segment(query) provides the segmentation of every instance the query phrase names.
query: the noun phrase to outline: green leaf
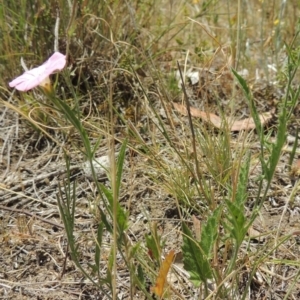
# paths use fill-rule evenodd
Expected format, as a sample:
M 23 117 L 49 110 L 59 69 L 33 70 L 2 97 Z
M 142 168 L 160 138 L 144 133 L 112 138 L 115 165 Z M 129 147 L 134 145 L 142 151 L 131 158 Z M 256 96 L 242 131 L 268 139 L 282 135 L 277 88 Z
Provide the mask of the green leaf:
M 280 109 L 279 117 L 278 118 L 279 122 L 277 132 L 276 140 L 274 144 L 272 146 L 272 150 L 271 155 L 269 159 L 269 162 L 267 172 L 266 171 L 268 181 L 271 181 L 275 172 L 278 162 L 281 156 L 281 152 L 284 145 L 286 141 L 287 129 L 287 112 L 286 105 L 282 105 Z
M 219 206 L 219 208 L 215 210 L 212 216 L 208 219 L 206 224 L 203 227 L 201 235 L 200 246 L 207 258 L 211 258 L 212 250 L 212 249 L 217 238 L 218 232 L 218 220 L 221 208 Z
M 146 245 L 149 252 L 149 256 L 155 260 L 155 261 L 159 262 L 160 260 L 160 239 L 158 240 L 157 241 L 153 235 L 146 235 L 145 237 L 146 241 Z
M 122 236 L 124 232 L 128 227 L 128 221 L 127 223 L 128 218 L 128 214 L 118 203 L 117 212 L 117 221 L 120 238 Z
M 53 95 L 49 94 L 48 96 L 54 104 L 58 110 L 59 109 L 63 113 L 67 120 L 69 120 L 71 123 L 76 129 L 80 135 L 85 148 L 86 153 L 85 153 L 88 159 L 92 159 L 93 157 L 90 143 L 88 135 L 80 120 L 79 113 L 70 108 L 70 107 L 66 102 L 61 100 Z
M 226 200 L 226 202 L 228 210 L 227 220 L 231 223 L 231 227 L 229 224 L 224 223 L 224 225 L 231 235 L 236 241 L 239 246 L 242 242 L 245 236 L 247 231 L 246 220 L 245 218 L 243 209 L 240 208 L 230 201 Z
M 112 246 L 110 253 L 110 254 L 108 258 L 107 270 L 106 275 L 106 279 L 111 285 L 112 281 L 112 275 L 113 277 L 112 272 L 115 258 L 114 255 L 113 248 Z
M 137 268 L 137 277 L 140 283 L 144 286 L 145 286 L 145 278 L 143 270 L 140 264 L 139 264 Z
M 111 189 L 109 189 L 104 185 L 100 183 L 99 184 L 100 188 L 103 193 L 108 201 L 109 203 L 109 207 L 108 205 L 110 212 L 111 216 L 112 215 L 113 209 L 113 194 Z
M 248 180 L 250 164 L 250 157 L 251 159 L 250 153 L 249 153 L 246 158 L 246 160 L 240 169 L 239 178 L 236 194 L 234 199 L 234 203 L 239 207 L 241 208 L 243 207 L 248 195 L 247 190 Z
M 102 240 L 104 225 L 104 223 L 100 222 L 98 226 L 97 235 L 96 245 L 95 254 L 95 265 L 97 268 L 97 272 L 99 272 L 100 264 L 100 258 L 101 250 Z
M 141 242 L 136 242 L 138 243 L 130 247 L 130 257 L 129 255 L 130 259 L 132 258 L 135 258 L 136 256 L 137 251 L 141 248 L 140 247 Z
M 101 220 L 104 224 L 106 229 L 108 230 L 108 232 L 112 234 L 113 231 L 112 226 L 107 219 L 106 215 L 101 208 L 99 208 Z
M 264 160 L 264 148 L 265 140 L 263 128 L 257 109 L 251 93 L 245 80 L 233 69 L 232 70 L 232 71 L 242 88 L 246 97 L 251 113 L 251 115 L 254 121 L 256 129 L 257 132 L 260 140 L 260 159 L 262 167 L 263 173 L 264 174 L 268 173 L 267 172 L 267 168 L 266 164 Z
M 254 102 L 249 88 L 246 82 L 243 77 L 238 74 L 233 68 L 232 71 L 234 75 L 238 81 L 241 86 L 248 101 L 249 107 L 250 105 L 251 114 L 253 118 L 256 127 L 257 133 L 258 131 L 260 138 L 263 133 L 262 129 L 262 125 Z
M 201 282 L 206 282 L 208 278 L 212 278 L 212 273 L 210 265 L 208 260 L 196 240 L 194 240 L 192 235 L 189 229 L 185 223 L 182 223 L 182 229 L 184 234 L 183 239 L 183 244 L 182 248 L 183 256 L 183 261 L 185 270 L 191 275 L 190 279 L 195 286 L 199 286 Z
M 128 227 L 128 215 L 124 209 L 120 206 L 119 202 L 117 202 L 117 217 L 116 215 L 117 221 L 119 234 L 120 238 L 123 233 Z M 122 144 L 121 150 L 118 158 L 117 169 L 117 187 L 119 190 L 120 186 L 122 173 L 122 168 L 124 160 L 126 147 L 126 142 Z M 113 198 L 113 194 L 112 190 L 107 188 L 107 187 L 100 183 L 99 182 L 99 186 L 101 190 L 105 196 L 108 201 L 108 208 L 111 218 L 113 214 L 113 209 L 114 203 Z
M 251 93 L 246 82 L 242 76 L 237 73 L 233 68 L 232 71 L 234 75 L 238 81 L 242 88 L 245 94 L 248 99 L 251 97 Z
M 119 194 L 121 184 L 123 169 L 124 162 L 126 151 L 127 144 L 127 140 L 125 140 L 122 145 L 118 156 L 117 163 L 117 180 L 116 185 L 118 193 L 119 196 Z

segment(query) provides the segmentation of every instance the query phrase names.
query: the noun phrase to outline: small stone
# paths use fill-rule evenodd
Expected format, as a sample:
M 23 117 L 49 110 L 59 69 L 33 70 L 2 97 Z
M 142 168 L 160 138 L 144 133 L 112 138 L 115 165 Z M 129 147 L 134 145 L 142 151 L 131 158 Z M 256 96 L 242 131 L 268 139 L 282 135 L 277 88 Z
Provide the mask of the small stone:
M 110 159 L 108 155 L 106 155 L 94 159 L 92 162 L 93 163 L 93 167 L 97 176 L 97 178 L 100 178 L 106 175 L 109 170 L 110 166 Z M 82 168 L 84 175 L 90 179 L 93 179 L 93 175 L 91 167 L 90 161 L 87 161 L 82 164 Z

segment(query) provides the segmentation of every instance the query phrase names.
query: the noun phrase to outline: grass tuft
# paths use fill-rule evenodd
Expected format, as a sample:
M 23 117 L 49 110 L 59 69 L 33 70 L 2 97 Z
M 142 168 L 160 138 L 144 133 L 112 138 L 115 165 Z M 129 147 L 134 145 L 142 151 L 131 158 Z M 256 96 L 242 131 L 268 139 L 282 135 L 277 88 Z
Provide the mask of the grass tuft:
M 210 1 L 66 1 L 4 1 L 0 7 L 0 70 L 1 152 L 0 221 L 1 254 L 0 269 L 4 271 L 0 294 L 12 298 L 88 299 L 92 296 L 103 299 L 280 299 L 297 298 L 299 291 L 298 215 L 299 169 L 298 153 L 299 85 L 299 5 L 297 0 L 285 1 Z M 7 83 L 23 72 L 24 65 L 29 69 L 39 65 L 57 50 L 67 55 L 67 66 L 62 72 L 52 76 L 53 92 L 44 92 L 40 87 L 24 93 L 10 90 Z M 232 122 L 250 117 L 254 119 L 255 129 L 245 127 L 231 133 Z M 221 123 L 217 129 L 209 119 L 211 114 L 219 115 Z M 173 103 L 181 103 L 187 112 L 187 117 L 181 116 Z M 199 109 L 209 120 L 204 122 L 192 114 Z M 265 122 L 262 117 L 265 112 L 273 112 L 272 120 Z

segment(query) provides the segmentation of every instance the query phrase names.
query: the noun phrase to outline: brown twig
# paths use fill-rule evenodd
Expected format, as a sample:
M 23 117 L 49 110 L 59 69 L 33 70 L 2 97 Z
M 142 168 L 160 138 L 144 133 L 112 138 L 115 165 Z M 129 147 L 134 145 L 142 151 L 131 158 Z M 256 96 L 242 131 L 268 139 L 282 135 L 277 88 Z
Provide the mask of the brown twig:
M 194 153 L 196 170 L 197 178 L 200 183 L 200 172 L 198 160 L 197 156 L 196 141 L 195 133 L 192 119 L 191 110 L 191 109 L 187 93 L 185 87 L 184 80 L 180 66 L 178 61 L 177 60 L 177 64 L 181 80 L 181 85 L 184 96 L 186 107 L 188 118 L 189 123 L 192 136 L 192 144 Z
M 194 127 L 192 119 L 191 108 L 185 86 L 183 75 L 178 61 L 177 60 L 177 64 L 181 80 L 181 85 L 184 97 L 189 124 L 192 136 L 192 145 L 194 154 L 195 162 L 196 176 L 192 173 L 194 177 L 195 178 L 196 178 L 202 193 L 209 203 L 211 202 L 209 197 L 206 192 L 202 182 L 202 176 L 199 165 L 198 156 L 197 157 L 196 137 Z
M 19 209 L 8 207 L 7 207 L 0 205 L 0 210 L 4 210 L 14 212 L 20 214 L 24 214 L 35 218 L 40 220 L 41 221 L 57 227 L 64 229 L 64 226 L 51 221 L 43 218 L 39 216 L 29 212 L 25 210 Z
M 63 266 L 60 276 L 60 280 L 63 278 L 64 274 L 65 274 L 67 261 L 69 248 L 69 242 L 67 241 L 65 256 L 63 264 Z

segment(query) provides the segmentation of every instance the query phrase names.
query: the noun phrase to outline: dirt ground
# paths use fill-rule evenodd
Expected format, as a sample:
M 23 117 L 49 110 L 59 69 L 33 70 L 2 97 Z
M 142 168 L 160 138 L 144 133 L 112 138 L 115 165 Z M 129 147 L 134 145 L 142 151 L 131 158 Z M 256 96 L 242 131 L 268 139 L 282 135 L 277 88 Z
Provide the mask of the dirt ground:
M 0 299 L 107 299 L 75 267 L 67 251 L 67 243 L 63 225 L 57 204 L 57 195 L 59 188 L 66 177 L 65 158 L 61 148 L 49 138 L 37 132 L 15 112 L 3 106 L 0 109 L 0 147 L 1 151 L 0 170 Z M 291 287 L 291 283 L 295 284 L 287 299 L 300 299 L 299 265 L 290 265 L 288 261 L 298 261 L 300 257 L 300 196 L 296 187 L 298 183 L 298 174 L 291 175 L 288 164 L 289 155 L 295 136 L 295 129 L 299 124 L 295 110 L 294 124 L 290 127 L 286 147 L 279 164 L 266 202 L 249 233 L 251 237 L 249 244 L 245 242 L 242 247 L 245 251 L 250 248 L 253 252 L 263 249 L 267 257 L 276 244 L 282 243 L 273 254 L 274 258 L 272 268 L 263 262 L 254 276 L 254 282 L 251 286 L 251 299 L 283 299 Z M 160 233 L 166 241 L 166 249 L 175 249 L 179 254 L 181 243 L 180 223 L 174 197 L 164 184 L 160 183 L 160 176 L 144 156 L 127 150 L 120 202 L 129 212 L 129 238 L 134 243 L 144 240 L 144 234 L 149 233 L 151 224 L 156 222 Z M 92 247 L 97 221 L 95 209 L 100 202 L 93 180 L 86 174 L 80 164 L 82 157 L 79 152 L 74 154 L 71 164 L 72 181 L 76 183 L 76 195 L 77 199 L 75 233 L 83 254 L 82 261 L 87 263 L 93 261 L 94 254 Z M 213 78 L 210 86 L 205 90 L 189 84 L 189 94 L 192 107 L 202 108 L 198 99 L 205 97 L 210 98 L 212 93 L 216 93 L 224 99 L 223 106 L 225 113 L 227 108 L 226 95 L 231 94 L 232 75 L 223 73 L 223 77 Z M 267 112 L 280 97 L 283 92 L 280 88 L 264 82 L 251 86 L 260 112 Z M 129 299 L 129 280 L 128 271 L 120 266 L 118 293 L 119 299 Z M 249 197 L 246 208 L 250 212 L 257 185 L 254 180 L 259 171 L 258 166 L 251 166 L 251 180 L 249 184 Z M 198 292 L 188 281 L 182 271 L 181 275 L 186 286 L 193 294 L 195 299 L 199 297 Z M 250 115 L 242 97 L 239 103 L 235 104 L 240 107 L 241 117 Z M 107 155 L 107 144 L 104 139 L 97 152 L 97 157 Z M 187 118 L 179 115 L 173 108 L 172 113 L 179 121 L 187 125 Z M 178 289 L 184 299 L 189 299 L 179 283 L 174 281 L 173 285 Z M 251 271 L 251 260 L 244 271 L 244 279 L 245 283 Z M 174 272 L 182 268 L 179 256 L 174 265 Z M 158 98 L 153 99 L 158 111 L 163 109 Z M 277 126 L 277 116 L 276 111 L 269 126 Z M 253 143 L 252 150 L 254 154 L 259 152 L 258 143 Z M 110 184 L 104 173 L 100 179 L 105 185 Z M 57 135 L 56 139 L 67 146 L 68 141 Z M 210 110 L 214 111 L 217 105 L 211 102 Z M 289 198 L 294 188 L 295 196 L 293 201 Z M 163 145 L 164 141 L 158 136 L 157 143 Z M 286 264 L 275 263 L 280 259 L 286 260 Z M 142 298 L 137 290 L 135 299 Z M 292 236 L 286 240 L 281 240 L 288 235 Z M 167 156 L 161 158 L 167 162 Z M 236 133 L 232 133 L 233 141 Z M 120 135 L 126 134 L 120 130 Z M 148 133 L 143 133 L 146 138 Z

